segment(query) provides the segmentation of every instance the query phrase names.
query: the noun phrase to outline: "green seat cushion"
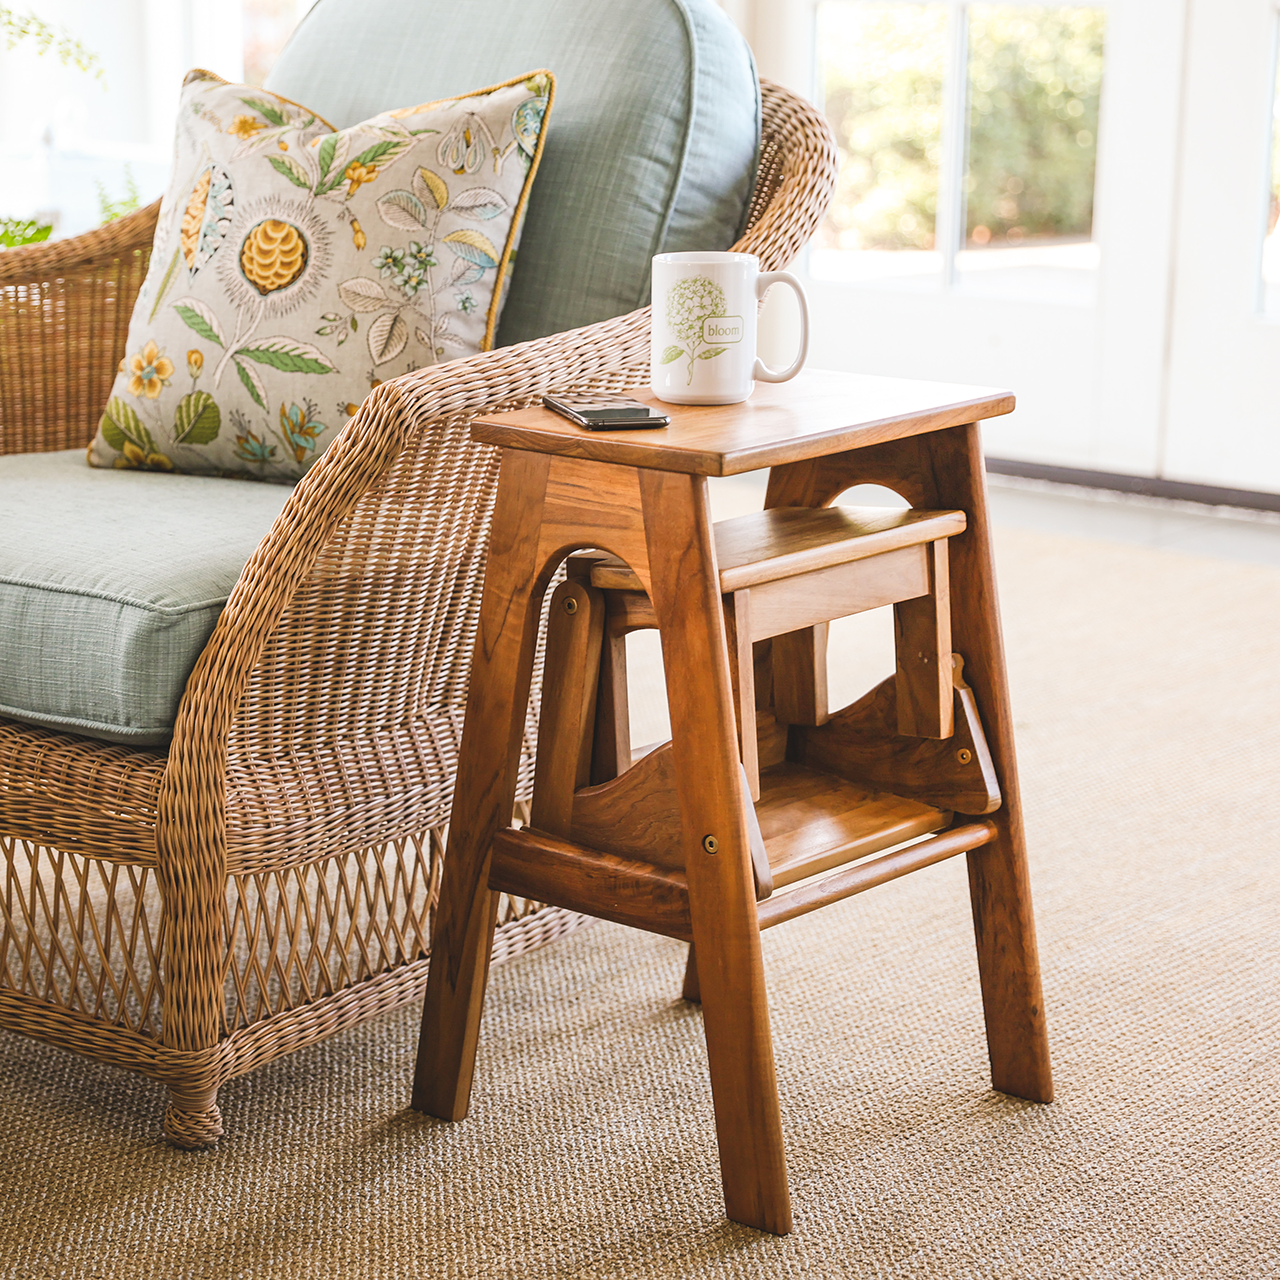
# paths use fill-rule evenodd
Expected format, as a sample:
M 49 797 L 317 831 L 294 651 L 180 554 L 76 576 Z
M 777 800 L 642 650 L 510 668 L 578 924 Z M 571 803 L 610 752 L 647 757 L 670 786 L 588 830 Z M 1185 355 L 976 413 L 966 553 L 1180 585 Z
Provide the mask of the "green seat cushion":
M 306 105 L 341 129 L 389 108 L 464 92 L 542 66 L 557 77 L 556 101 L 496 342 L 509 345 L 623 314 L 649 302 L 650 260 L 658 252 L 726 249 L 740 233 L 751 196 L 760 135 L 759 88 L 748 46 L 713 0 L 537 0 L 449 0 L 319 0 L 300 25 L 267 79 L 265 88 Z
M 184 686 L 244 566 L 292 492 L 289 487 L 201 477 L 89 468 L 82 450 L 0 457 L 0 716 L 118 743 L 154 746 L 170 739 Z

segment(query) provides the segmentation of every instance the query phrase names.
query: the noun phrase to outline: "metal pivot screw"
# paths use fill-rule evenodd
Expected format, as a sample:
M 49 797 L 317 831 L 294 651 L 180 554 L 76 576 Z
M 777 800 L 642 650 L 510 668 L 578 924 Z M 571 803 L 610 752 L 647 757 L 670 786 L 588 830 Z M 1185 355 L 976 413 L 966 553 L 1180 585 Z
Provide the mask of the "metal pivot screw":
M 972 752 L 966 748 L 961 748 L 956 753 L 956 757 L 960 764 L 965 765 L 971 762 L 972 758 Z
M 702 843 L 704 850 L 709 854 L 717 854 L 719 845 L 717 838 L 713 835 L 708 834 L 704 837 Z
M 565 612 L 571 615 L 576 613 L 578 608 L 578 603 L 575 597 L 569 596 L 564 599 L 563 604 Z

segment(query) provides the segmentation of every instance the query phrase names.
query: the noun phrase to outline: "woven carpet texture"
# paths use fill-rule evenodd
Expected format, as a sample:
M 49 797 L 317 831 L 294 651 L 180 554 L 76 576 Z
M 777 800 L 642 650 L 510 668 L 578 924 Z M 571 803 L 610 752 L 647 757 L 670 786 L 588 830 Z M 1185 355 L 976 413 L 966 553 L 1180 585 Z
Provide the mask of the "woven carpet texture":
M 470 1120 L 448 1125 L 407 1110 L 418 1012 L 397 1012 L 230 1083 L 220 1097 L 228 1137 L 208 1154 L 180 1153 L 158 1139 L 163 1099 L 158 1086 L 14 1035 L 0 1034 L 0 1277 L 323 1278 L 329 1279 L 696 1277 L 1263 1277 L 1280 1273 L 1280 594 L 1280 571 L 1005 528 L 998 541 L 1001 581 L 1058 1100 L 1043 1107 L 990 1091 L 962 859 L 940 865 L 765 934 L 764 946 L 797 1228 L 788 1239 L 769 1238 L 723 1219 L 700 1012 L 680 1001 L 681 945 L 604 923 L 493 970 Z M 847 630 L 836 637 L 837 681 L 857 683 L 878 650 Z

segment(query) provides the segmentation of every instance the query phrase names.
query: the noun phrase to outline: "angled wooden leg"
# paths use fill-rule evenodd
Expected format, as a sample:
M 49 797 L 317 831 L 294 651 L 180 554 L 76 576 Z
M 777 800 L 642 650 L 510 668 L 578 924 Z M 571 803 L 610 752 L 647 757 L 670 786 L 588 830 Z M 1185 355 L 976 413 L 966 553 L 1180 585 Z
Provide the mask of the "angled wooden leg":
M 736 1221 L 782 1235 L 791 1230 L 791 1215 L 757 918 L 753 875 L 724 626 L 704 478 L 647 471 L 640 478 L 651 573 L 651 594 L 661 628 L 693 937 L 696 952 L 727 1214 Z
M 692 943 L 688 951 L 682 989 L 682 998 L 692 1003 L 701 1003 L 701 994 L 698 975 L 696 951 Z
M 1001 1091 L 1043 1103 L 1053 1100 L 1053 1088 L 1022 817 L 986 499 L 985 472 L 977 423 L 923 437 L 930 456 L 938 506 L 965 509 L 968 519 L 967 532 L 951 540 L 952 633 L 955 650 L 965 657 L 965 674 L 984 720 L 1004 804 L 992 816 L 1000 834 L 994 842 L 967 855 L 971 896 L 993 1085 Z
M 862 483 L 886 484 L 916 508 L 964 510 L 967 530 L 949 540 L 952 647 L 966 660 L 964 670 L 984 722 L 1003 804 L 989 819 L 998 827 L 997 839 L 967 856 L 993 1087 L 1033 1101 L 1052 1101 L 1053 1088 L 1027 865 L 1013 735 L 995 583 L 979 425 L 974 423 L 772 469 L 765 507 L 829 505 L 845 488 Z
M 444 861 L 411 1106 L 444 1119 L 464 1119 L 468 1110 L 477 1041 L 499 897 L 488 888 L 493 834 L 510 823 L 538 629 L 538 606 L 544 587 L 538 553 L 540 526 L 550 460 L 546 455 L 509 451 L 503 455 L 475 654 L 471 674 L 448 848 Z

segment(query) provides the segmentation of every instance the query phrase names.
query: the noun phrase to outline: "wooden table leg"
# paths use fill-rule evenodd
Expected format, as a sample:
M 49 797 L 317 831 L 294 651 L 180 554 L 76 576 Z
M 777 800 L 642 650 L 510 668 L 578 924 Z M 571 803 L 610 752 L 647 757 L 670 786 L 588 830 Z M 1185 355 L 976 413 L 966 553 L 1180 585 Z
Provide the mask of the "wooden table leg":
M 498 895 L 488 888 L 492 841 L 497 830 L 510 824 L 539 623 L 539 607 L 545 586 L 539 556 L 539 538 L 550 460 L 546 455 L 507 451 L 502 460 L 476 647 L 471 675 L 447 853 L 444 862 L 412 1096 L 413 1108 L 449 1120 L 463 1119 L 468 1111 L 478 1034 L 495 925 Z
M 968 522 L 965 533 L 949 539 L 952 643 L 965 660 L 965 676 L 976 696 L 1004 801 L 990 819 L 1000 832 L 996 840 L 967 856 L 993 1087 L 1033 1101 L 1052 1101 L 1053 1088 L 1029 882 L 1009 699 L 995 581 L 979 424 L 974 423 L 872 446 L 847 453 L 775 468 L 770 477 L 765 507 L 828 505 L 850 486 L 866 483 L 881 484 L 899 493 L 915 508 L 965 510 Z
M 1000 833 L 995 841 L 967 855 L 971 897 L 993 1085 L 1002 1092 L 1040 1102 L 1053 1101 L 1053 1087 L 1025 843 L 1018 776 L 986 498 L 986 479 L 978 424 L 972 424 L 920 437 L 932 461 L 934 499 L 940 508 L 962 508 L 969 518 L 965 534 L 951 540 L 952 629 L 954 649 L 965 657 L 965 677 L 973 689 L 985 726 L 1004 802 L 991 818 Z
M 791 1231 L 791 1214 L 755 900 L 755 892 L 721 603 L 704 478 L 646 471 L 640 478 L 654 602 L 661 630 L 693 933 L 716 1118 L 726 1210 L 730 1219 L 780 1235 Z

